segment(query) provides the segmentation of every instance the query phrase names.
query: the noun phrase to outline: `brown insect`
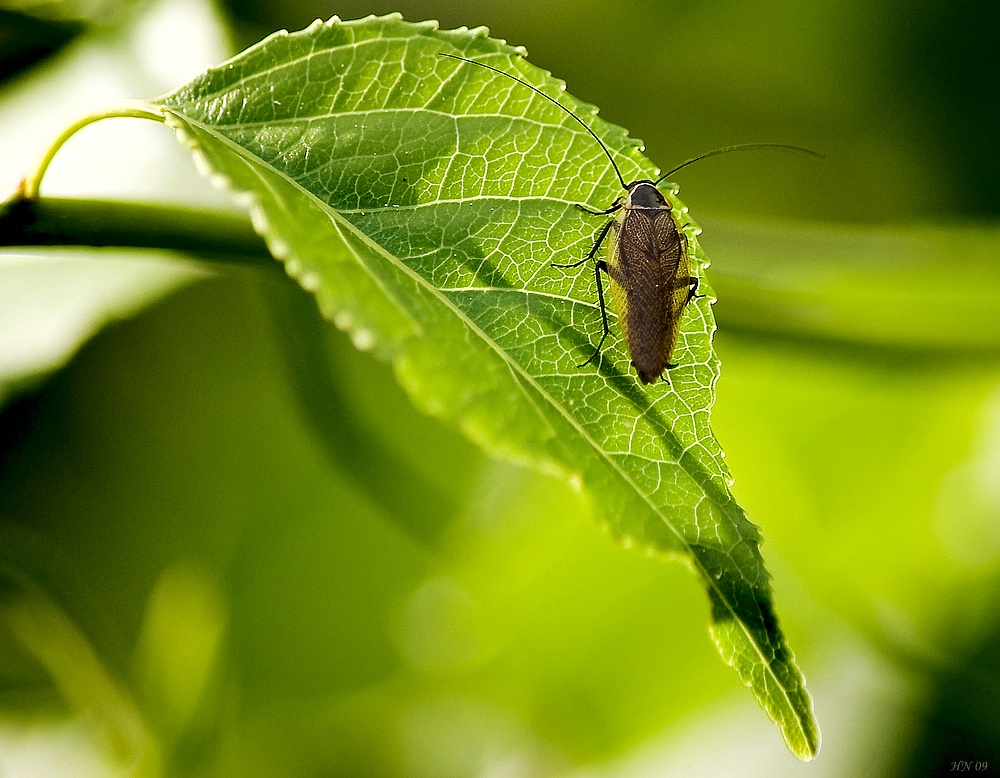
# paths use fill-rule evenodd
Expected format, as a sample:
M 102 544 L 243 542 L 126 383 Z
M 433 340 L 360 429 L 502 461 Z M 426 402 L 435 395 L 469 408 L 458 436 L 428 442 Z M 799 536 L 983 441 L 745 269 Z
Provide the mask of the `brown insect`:
M 608 208 L 596 212 L 580 204 L 580 209 L 593 215 L 615 215 L 599 232 L 592 249 L 582 260 L 568 264 L 552 264 L 557 268 L 574 268 L 594 260 L 603 243 L 607 243 L 607 258 L 594 261 L 595 274 L 603 331 L 595 353 L 577 367 L 583 367 L 597 358 L 610 331 L 604 295 L 602 272 L 608 277 L 632 366 L 643 384 L 655 383 L 668 368 L 678 367 L 669 361 L 676 345 L 684 308 L 696 295 L 699 279 L 691 274 L 688 245 L 673 207 L 657 187 L 669 176 L 696 161 L 734 151 L 768 149 L 801 151 L 817 157 L 822 155 L 797 146 L 767 143 L 744 144 L 720 148 L 686 161 L 654 180 L 637 180 L 627 184 L 609 150 L 592 129 L 561 103 L 519 78 L 484 63 L 449 54 L 441 55 L 493 71 L 525 86 L 565 111 L 595 139 L 608 158 L 625 192 Z

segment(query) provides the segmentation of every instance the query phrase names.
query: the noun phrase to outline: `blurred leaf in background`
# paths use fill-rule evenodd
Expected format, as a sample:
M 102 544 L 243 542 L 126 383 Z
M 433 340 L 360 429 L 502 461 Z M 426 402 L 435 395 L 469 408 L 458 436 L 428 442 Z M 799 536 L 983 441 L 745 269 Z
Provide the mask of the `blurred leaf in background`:
M 800 766 L 708 648 L 704 598 L 685 570 L 630 554 L 596 532 L 581 498 L 560 481 L 486 459 L 464 439 L 414 411 L 387 370 L 328 329 L 316 344 L 336 370 L 315 377 L 337 397 L 329 428 L 345 430 L 340 449 L 303 419 L 287 333 L 318 314 L 279 282 L 245 271 L 205 281 L 169 261 L 133 260 L 143 304 L 174 288 L 181 291 L 91 339 L 63 371 L 9 403 L 0 418 L 0 588 L 7 626 L 0 631 L 0 768 L 5 774 L 334 775 L 937 775 L 958 761 L 1000 766 L 1000 609 L 1000 388 L 997 275 L 997 11 L 994 3 L 815 2 L 714 2 L 678 7 L 647 3 L 353 4 L 239 3 L 228 9 L 240 44 L 335 13 L 347 18 L 399 10 L 410 20 L 438 18 L 444 27 L 487 24 L 647 143 L 649 156 L 664 167 L 717 146 L 746 141 L 795 142 L 827 153 L 824 166 L 788 157 L 733 155 L 684 171 L 683 196 L 706 228 L 704 240 L 720 294 L 718 347 L 724 366 L 713 420 L 737 479 L 734 491 L 764 532 L 786 631 L 810 677 L 826 740 L 819 760 Z M 197 2 L 141 5 L 117 26 L 82 32 L 56 55 L 9 75 L 0 96 L 3 174 L 18 176 L 38 139 L 117 96 L 156 95 L 226 55 L 217 49 L 194 52 L 196 39 L 225 43 L 230 32 Z M 158 127 L 139 130 L 54 167 L 54 191 L 218 203 L 184 157 L 148 158 Z M 96 314 L 69 319 L 47 371 L 60 367 L 96 328 L 131 311 L 96 283 L 80 289 Z M 150 18 L 177 20 L 165 59 L 201 61 L 152 84 Z M 41 294 L 33 319 L 8 319 L 0 347 L 5 366 L 28 321 L 56 321 L 64 305 Z M 43 256 L 33 291 L 49 289 L 58 266 Z M 0 294 L 10 295 L 20 264 L 3 257 Z M 115 89 L 88 78 L 110 62 Z M 12 607 L 37 597 L 34 623 Z
M 85 29 L 85 25 L 81 20 L 70 18 L 42 18 L 14 7 L 0 7 L 0 79 L 4 79 L 28 67 L 59 50 Z

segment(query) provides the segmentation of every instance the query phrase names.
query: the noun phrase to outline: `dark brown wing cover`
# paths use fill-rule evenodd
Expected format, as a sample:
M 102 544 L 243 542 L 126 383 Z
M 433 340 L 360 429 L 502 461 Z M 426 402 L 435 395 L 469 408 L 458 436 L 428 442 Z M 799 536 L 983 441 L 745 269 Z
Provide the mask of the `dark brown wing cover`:
M 641 381 L 648 384 L 656 381 L 670 363 L 670 357 L 675 346 L 682 312 L 688 299 L 691 280 L 686 240 L 677 227 L 669 208 L 655 209 L 629 209 L 612 231 L 607 264 L 620 322 L 632 362 Z

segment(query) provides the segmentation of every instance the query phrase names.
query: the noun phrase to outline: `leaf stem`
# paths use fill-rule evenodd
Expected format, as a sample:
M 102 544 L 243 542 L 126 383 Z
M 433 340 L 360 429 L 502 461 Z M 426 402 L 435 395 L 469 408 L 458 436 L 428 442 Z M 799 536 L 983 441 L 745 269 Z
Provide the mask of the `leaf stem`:
M 238 213 L 126 202 L 82 199 L 45 198 L 35 201 L 21 197 L 0 206 L 0 246 L 59 246 L 112 247 L 166 250 L 199 255 L 210 261 L 267 266 L 280 271 L 281 266 L 272 259 L 263 240 L 255 233 L 248 218 Z
M 48 147 L 33 167 L 23 178 L 19 187 L 18 196 L 29 201 L 37 200 L 42 179 L 53 158 L 69 138 L 85 126 L 107 118 L 142 118 L 161 122 L 165 121 L 162 109 L 149 103 L 135 102 L 105 109 L 85 116 L 65 128 Z

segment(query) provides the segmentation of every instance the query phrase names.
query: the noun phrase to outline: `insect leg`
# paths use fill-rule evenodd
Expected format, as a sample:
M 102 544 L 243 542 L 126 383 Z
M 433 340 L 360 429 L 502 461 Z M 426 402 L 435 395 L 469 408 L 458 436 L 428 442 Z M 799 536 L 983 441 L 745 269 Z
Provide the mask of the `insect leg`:
M 689 285 L 689 291 L 684 303 L 685 307 L 694 297 L 702 297 L 705 295 L 698 295 L 697 292 L 699 284 L 699 279 L 694 276 L 682 280 L 682 285 Z M 686 237 L 681 232 L 680 237 L 681 242 L 682 254 L 686 256 L 688 252 L 689 245 Z M 680 288 L 679 286 L 674 288 Z
M 671 286 L 672 289 L 680 289 L 686 286 L 688 287 L 688 293 L 684 302 L 685 307 L 694 297 L 702 297 L 705 295 L 697 295 L 696 293 L 699 286 L 699 278 L 693 276 L 685 279 L 677 279 Z M 678 363 L 667 362 L 667 370 L 679 367 Z
M 595 263 L 595 277 L 598 293 L 599 303 L 602 319 L 603 331 L 601 339 L 593 355 L 583 363 L 576 366 L 581 368 L 594 361 L 600 354 L 604 343 L 609 333 L 609 327 L 604 296 L 603 285 L 601 277 L 601 271 L 608 273 L 608 268 L 605 260 L 601 260 Z M 602 240 L 607 230 L 606 228 L 600 238 L 598 244 Z
M 593 246 L 588 254 L 582 259 L 574 263 L 568 264 L 560 264 L 550 263 L 553 268 L 574 268 L 579 266 L 592 259 L 596 254 L 608 233 L 614 222 L 609 220 L 605 225 L 600 232 Z
M 601 339 L 594 354 L 587 360 L 576 367 L 582 368 L 598 357 L 609 332 L 609 328 L 601 272 L 608 273 L 608 266 L 604 260 L 598 260 L 595 264 L 595 277 L 597 288 L 603 328 Z M 591 249 L 583 259 L 571 264 L 558 264 L 552 263 L 552 267 L 559 268 L 574 268 L 593 259 L 603 243 L 611 228 L 616 223 L 612 220 L 606 223 L 599 233 Z
M 621 202 L 617 202 L 607 209 L 602 211 L 596 211 L 577 203 L 576 208 L 591 215 L 608 215 L 622 208 Z
M 696 293 L 699 286 L 699 279 L 693 276 L 688 278 L 676 279 L 669 283 L 670 290 L 676 290 L 688 287 L 688 293 L 683 305 L 685 305 L 692 299 L 698 297 L 704 297 L 704 295 L 699 295 Z
M 691 277 L 689 280 L 689 291 L 685 301 L 685 305 L 696 297 L 702 297 L 705 295 L 697 295 L 697 291 L 699 286 L 699 277 Z

